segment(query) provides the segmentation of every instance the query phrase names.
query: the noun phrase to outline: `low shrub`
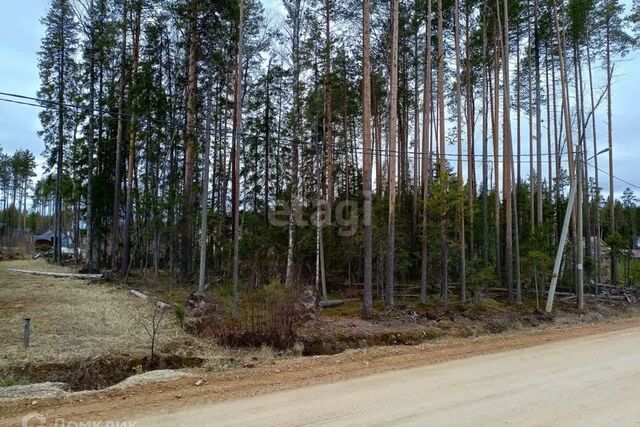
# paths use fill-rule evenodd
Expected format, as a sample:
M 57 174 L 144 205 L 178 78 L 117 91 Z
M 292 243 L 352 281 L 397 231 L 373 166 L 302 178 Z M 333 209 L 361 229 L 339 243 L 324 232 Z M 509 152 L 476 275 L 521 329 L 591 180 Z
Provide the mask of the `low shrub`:
M 221 344 L 235 347 L 242 346 L 249 346 L 253 347 L 268 346 L 278 349 L 290 348 L 296 340 L 296 331 L 303 321 L 304 317 L 300 309 L 299 296 L 297 292 L 287 289 L 282 285 L 273 282 L 257 291 L 248 293 L 241 299 L 237 318 L 225 317 L 215 329 L 216 340 Z

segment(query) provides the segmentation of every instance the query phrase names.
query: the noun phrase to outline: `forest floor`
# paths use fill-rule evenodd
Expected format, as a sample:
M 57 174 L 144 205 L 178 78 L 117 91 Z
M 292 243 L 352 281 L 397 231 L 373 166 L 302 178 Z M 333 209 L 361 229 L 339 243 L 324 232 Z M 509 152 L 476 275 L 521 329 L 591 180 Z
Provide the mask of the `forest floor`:
M 571 325 L 582 324 L 600 327 L 596 322 L 616 322 L 636 318 L 640 311 L 640 305 L 623 302 L 587 299 L 586 311 L 579 312 L 574 303 L 558 302 L 552 316 L 536 310 L 535 301 L 527 300 L 523 306 L 516 309 L 494 299 L 486 299 L 480 304 L 461 305 L 454 300 L 446 311 L 435 297 L 423 306 L 400 305 L 395 311 L 384 311 L 380 302 L 376 301 L 376 315 L 367 321 L 360 318 L 360 303 L 356 301 L 323 310 L 317 319 L 306 323 L 298 332 L 297 350 L 276 351 L 268 347 L 231 349 L 193 336 L 183 331 L 173 312 L 168 312 L 158 335 L 156 346 L 160 358 L 149 367 L 150 338 L 146 331 L 152 320 L 153 311 L 150 304 L 131 296 L 128 291 L 132 286 L 172 304 L 184 303 L 190 290 L 161 280 L 154 285 L 134 275 L 128 286 L 117 282 L 101 282 L 29 275 L 8 271 L 12 268 L 46 271 L 73 272 L 71 268 L 55 266 L 42 260 L 14 260 L 0 262 L 0 398 L 7 386 L 51 381 L 64 383 L 69 391 L 101 389 L 115 384 L 131 376 L 153 369 L 196 368 L 194 372 L 199 375 L 261 369 L 267 371 L 275 365 L 316 358 L 299 358 L 300 354 L 311 356 L 339 354 L 350 354 L 351 349 L 377 352 L 377 346 L 394 346 L 391 352 L 408 345 L 429 346 L 447 345 L 451 342 L 475 342 L 497 334 L 506 335 L 561 330 Z M 22 346 L 23 320 L 26 316 L 32 319 L 31 346 L 26 350 Z

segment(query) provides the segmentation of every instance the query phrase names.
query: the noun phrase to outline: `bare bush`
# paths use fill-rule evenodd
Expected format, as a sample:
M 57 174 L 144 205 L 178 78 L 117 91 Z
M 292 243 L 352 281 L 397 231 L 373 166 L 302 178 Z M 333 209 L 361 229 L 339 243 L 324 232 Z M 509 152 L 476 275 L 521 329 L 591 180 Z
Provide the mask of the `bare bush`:
M 277 349 L 290 348 L 296 340 L 297 329 L 310 318 L 308 304 L 302 302 L 304 293 L 300 293 L 289 290 L 278 284 L 271 284 L 258 291 L 246 294 L 242 300 L 240 306 L 238 318 L 224 318 L 215 330 L 215 336 L 220 344 L 232 346 L 248 346 L 255 347 L 267 345 Z

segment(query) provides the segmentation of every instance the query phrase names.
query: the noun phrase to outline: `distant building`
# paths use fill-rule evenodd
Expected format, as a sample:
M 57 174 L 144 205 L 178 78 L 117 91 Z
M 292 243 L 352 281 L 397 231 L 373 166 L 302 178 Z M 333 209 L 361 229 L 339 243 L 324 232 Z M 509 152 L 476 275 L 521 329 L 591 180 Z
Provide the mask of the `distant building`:
M 55 238 L 55 234 L 51 229 L 39 235 L 34 235 L 33 239 L 35 247 L 44 248 L 42 247 L 51 248 L 54 246 Z M 69 233 L 63 231 L 61 239 L 61 245 L 63 252 L 67 252 L 73 249 L 73 240 L 69 234 Z
M 591 246 L 590 244 L 591 250 L 591 256 L 596 257 L 597 255 L 597 245 L 599 241 L 600 247 L 600 255 L 603 256 L 607 255 L 610 251 L 610 247 L 607 245 L 603 239 L 600 239 L 594 236 L 592 236 L 590 240 Z

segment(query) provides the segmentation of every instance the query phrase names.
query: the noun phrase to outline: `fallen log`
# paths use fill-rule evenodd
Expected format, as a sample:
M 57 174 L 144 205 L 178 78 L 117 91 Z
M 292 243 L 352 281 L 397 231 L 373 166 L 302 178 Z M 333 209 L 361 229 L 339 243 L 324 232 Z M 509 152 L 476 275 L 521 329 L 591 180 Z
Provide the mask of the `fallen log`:
M 146 301 L 150 299 L 147 295 L 141 292 L 131 288 L 130 293 L 135 296 Z M 172 305 L 163 302 L 161 301 L 156 301 L 155 305 L 159 308 L 163 310 L 170 309 Z
M 360 300 L 360 298 L 347 298 L 349 299 L 328 300 L 323 300 L 319 302 L 319 306 L 322 308 L 326 308 L 331 307 L 342 305 L 347 302 L 361 301 Z
M 8 271 L 16 272 L 20 273 L 36 275 L 52 277 L 65 278 L 70 278 L 92 280 L 97 280 L 104 279 L 105 276 L 102 274 L 89 274 L 73 273 L 51 272 L 36 271 L 32 270 L 14 269 L 8 269 Z

